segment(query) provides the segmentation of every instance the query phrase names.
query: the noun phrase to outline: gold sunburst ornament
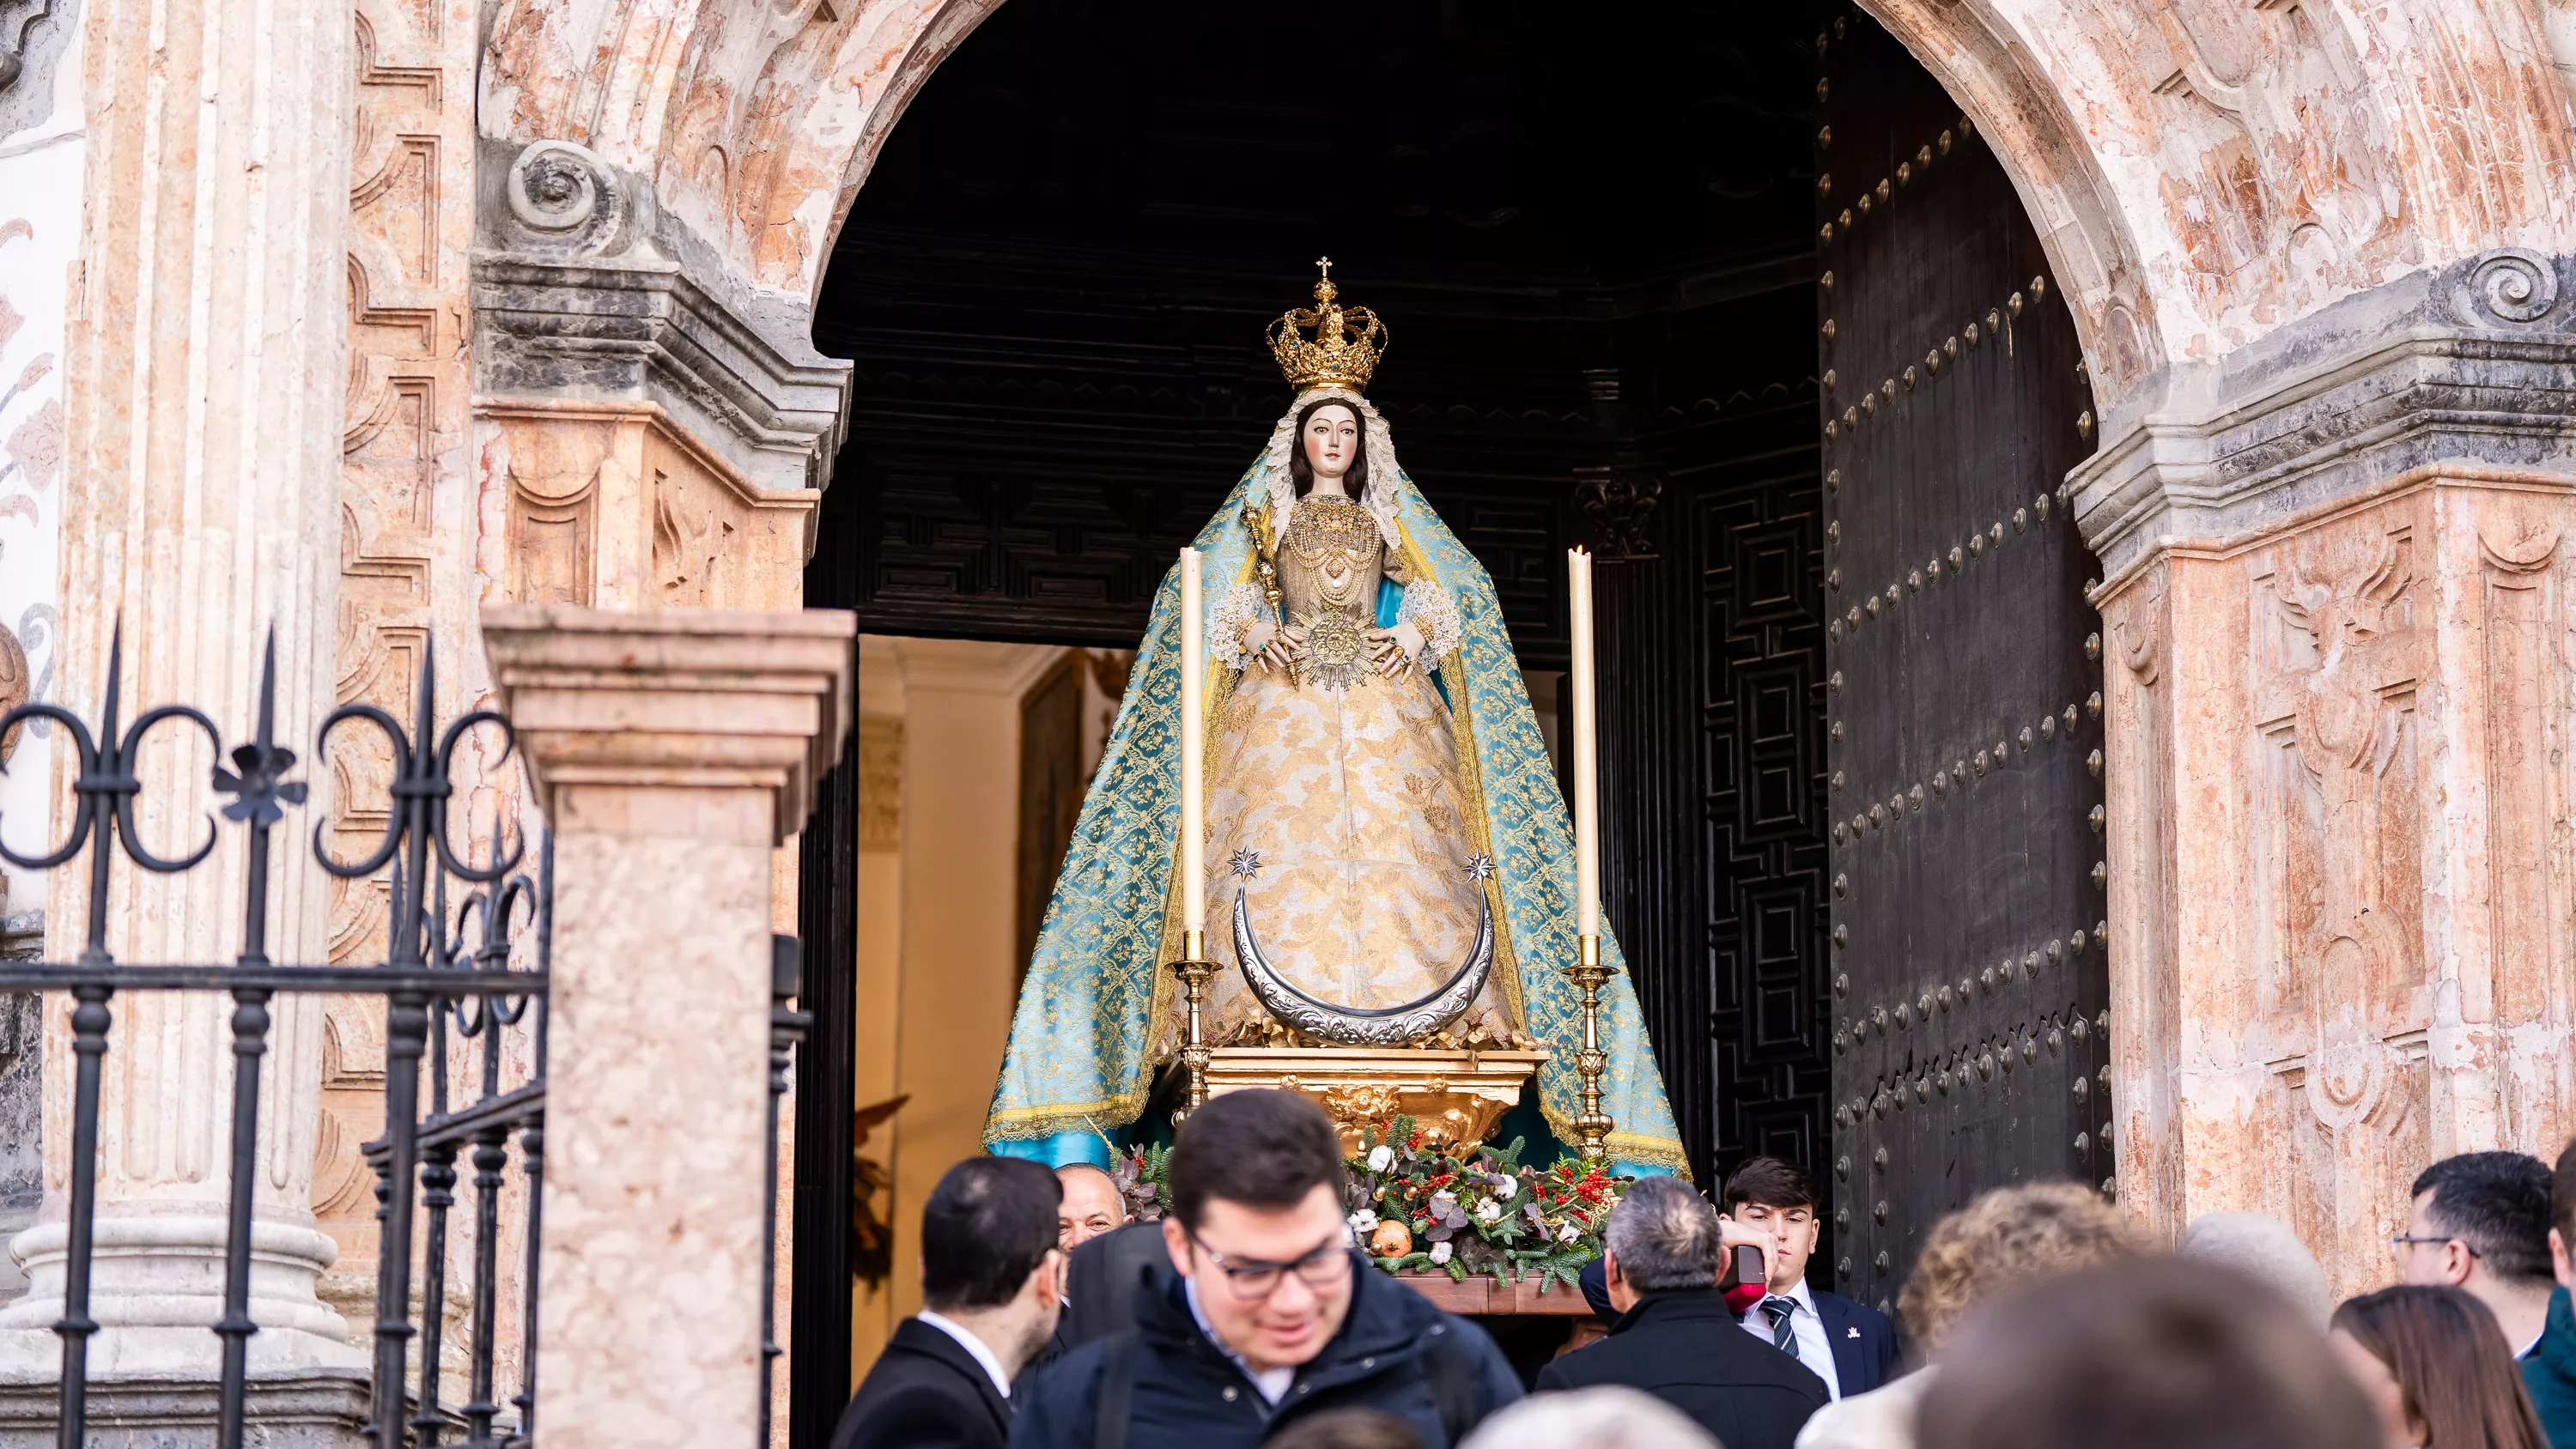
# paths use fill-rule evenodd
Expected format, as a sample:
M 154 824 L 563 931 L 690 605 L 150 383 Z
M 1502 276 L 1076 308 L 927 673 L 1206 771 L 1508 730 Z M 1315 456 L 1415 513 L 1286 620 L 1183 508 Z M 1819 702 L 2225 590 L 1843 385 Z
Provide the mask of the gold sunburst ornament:
M 1341 609 L 1329 607 L 1298 619 L 1298 626 L 1305 631 L 1305 641 L 1295 660 L 1298 680 L 1337 693 L 1359 685 L 1366 679 L 1366 642 L 1357 619 Z
M 1336 303 L 1338 288 L 1329 276 L 1330 258 L 1319 258 L 1317 264 L 1322 274 L 1314 289 L 1315 307 L 1288 310 L 1265 334 L 1284 376 L 1296 393 L 1315 387 L 1335 386 L 1364 391 L 1388 339 L 1387 331 L 1370 310 L 1361 308 L 1344 309 Z

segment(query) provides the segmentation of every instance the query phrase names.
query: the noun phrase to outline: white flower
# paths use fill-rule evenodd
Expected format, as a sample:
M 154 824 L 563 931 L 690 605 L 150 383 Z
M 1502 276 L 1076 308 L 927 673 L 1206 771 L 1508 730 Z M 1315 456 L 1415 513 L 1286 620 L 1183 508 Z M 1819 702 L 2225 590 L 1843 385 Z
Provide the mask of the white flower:
M 1362 1208 L 1349 1214 L 1347 1219 L 1352 1229 L 1359 1234 L 1371 1233 L 1378 1225 L 1380 1219 L 1373 1209 Z
M 1579 1238 L 1580 1234 L 1578 1227 L 1572 1222 L 1568 1222 L 1561 1227 L 1558 1234 L 1559 1241 L 1567 1243 L 1575 1242 Z
M 1489 1199 L 1478 1204 L 1474 1214 L 1481 1222 L 1492 1223 L 1498 1220 L 1503 1214 L 1504 1210 L 1498 1201 Z
M 1447 1264 L 1452 1255 L 1452 1245 L 1445 1240 L 1432 1245 L 1429 1251 L 1429 1261 L 1435 1265 Z
M 1366 1159 L 1368 1169 L 1373 1173 L 1384 1173 L 1393 1162 L 1394 1154 L 1391 1146 L 1382 1144 L 1372 1149 Z
M 1495 1197 L 1508 1201 L 1518 1193 L 1518 1183 L 1515 1178 L 1505 1175 L 1498 1175 L 1493 1179 Z

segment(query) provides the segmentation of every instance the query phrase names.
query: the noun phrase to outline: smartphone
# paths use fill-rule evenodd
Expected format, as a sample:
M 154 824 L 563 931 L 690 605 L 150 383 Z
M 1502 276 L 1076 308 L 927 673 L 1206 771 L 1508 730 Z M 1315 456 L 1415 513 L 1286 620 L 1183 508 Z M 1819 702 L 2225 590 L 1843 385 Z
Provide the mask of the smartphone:
M 1767 1273 L 1762 1249 L 1756 1245 L 1740 1244 L 1732 1249 L 1732 1265 L 1729 1277 L 1729 1286 L 1767 1284 Z

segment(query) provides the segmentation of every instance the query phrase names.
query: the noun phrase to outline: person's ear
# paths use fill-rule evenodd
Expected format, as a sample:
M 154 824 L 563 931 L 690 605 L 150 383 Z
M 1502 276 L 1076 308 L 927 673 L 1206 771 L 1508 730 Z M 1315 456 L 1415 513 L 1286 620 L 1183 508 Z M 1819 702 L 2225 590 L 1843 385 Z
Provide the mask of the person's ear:
M 1191 1276 L 1192 1266 L 1186 1231 L 1176 1217 L 1164 1217 L 1161 1224 L 1168 1255 L 1176 1272 L 1185 1277 Z
M 1615 1254 L 1605 1249 L 1603 1256 L 1605 1281 L 1605 1286 L 1615 1286 L 1623 1283 L 1624 1277 Z
M 1022 1296 L 1032 1298 L 1038 1307 L 1043 1307 L 1061 1297 L 1063 1254 L 1058 1250 L 1050 1250 L 1023 1283 Z
M 2475 1270 L 2476 1258 L 2467 1245 L 2455 1238 L 2444 1244 L 2445 1277 L 2453 1286 L 2465 1284 Z
M 2559 1229 L 2553 1227 L 2548 1234 L 2554 1277 L 2561 1287 L 2576 1288 L 2576 1266 L 2571 1266 L 2569 1247 Z

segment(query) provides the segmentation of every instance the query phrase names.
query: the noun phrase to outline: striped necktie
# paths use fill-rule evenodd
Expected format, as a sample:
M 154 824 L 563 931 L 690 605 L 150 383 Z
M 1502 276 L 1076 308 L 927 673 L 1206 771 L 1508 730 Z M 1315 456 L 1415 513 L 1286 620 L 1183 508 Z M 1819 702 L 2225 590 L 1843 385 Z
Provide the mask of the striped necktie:
M 1794 1357 L 1800 1356 L 1792 1322 L 1797 1306 L 1795 1299 L 1773 1295 L 1763 1301 L 1762 1308 L 1771 1321 L 1774 1346 Z

